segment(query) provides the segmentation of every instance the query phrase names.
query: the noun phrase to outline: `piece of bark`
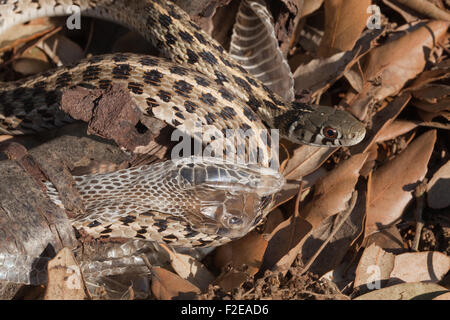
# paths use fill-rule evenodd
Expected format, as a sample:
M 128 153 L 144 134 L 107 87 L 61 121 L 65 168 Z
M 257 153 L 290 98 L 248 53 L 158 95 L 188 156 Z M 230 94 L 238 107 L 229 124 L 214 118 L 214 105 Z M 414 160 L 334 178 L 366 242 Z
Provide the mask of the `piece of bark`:
M 104 138 L 113 140 L 121 147 L 123 147 L 130 151 L 134 151 L 136 148 L 148 145 L 154 138 L 153 132 L 140 121 L 143 119 L 141 110 L 136 105 L 128 91 L 118 84 L 115 84 L 105 90 L 97 89 L 87 89 L 82 87 L 78 87 L 67 90 L 63 93 L 61 100 L 61 109 L 66 112 L 75 119 L 88 122 L 88 134 L 94 134 Z
M 56 251 L 62 249 L 64 246 L 71 247 L 75 246 L 76 241 L 71 224 L 64 211 L 59 208 L 48 198 L 44 194 L 35 180 L 21 167 L 13 161 L 2 161 L 0 164 L 0 175 L 2 179 L 0 186 L 0 252 L 4 253 L 15 254 L 37 257 L 47 250 L 52 249 Z

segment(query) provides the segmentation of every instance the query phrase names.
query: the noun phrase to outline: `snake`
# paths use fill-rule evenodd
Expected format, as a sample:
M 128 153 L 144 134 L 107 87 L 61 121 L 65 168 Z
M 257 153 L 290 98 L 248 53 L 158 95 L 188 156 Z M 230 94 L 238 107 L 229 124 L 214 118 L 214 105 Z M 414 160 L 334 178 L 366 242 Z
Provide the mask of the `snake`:
M 193 136 L 198 124 L 212 134 L 204 143 L 212 142 L 229 130 L 243 130 L 257 143 L 246 151 L 250 154 L 262 154 L 262 159 L 255 167 L 206 158 L 169 161 L 162 164 L 125 169 L 116 172 L 75 177 L 76 185 L 86 206 L 86 215 L 74 221 L 74 226 L 82 228 L 95 238 L 118 236 L 164 241 L 174 246 L 216 246 L 242 236 L 257 225 L 268 207 L 268 199 L 281 188 L 284 180 L 276 170 L 268 168 L 271 140 L 260 133 L 269 128 L 278 130 L 279 136 L 295 143 L 327 147 L 351 146 L 360 142 L 365 136 L 365 126 L 348 112 L 330 107 L 284 100 L 236 62 L 219 43 L 192 21 L 188 14 L 170 1 L 155 0 L 0 0 L 0 33 L 12 26 L 35 18 L 61 16 L 71 14 L 75 5 L 83 15 L 112 21 L 136 31 L 161 51 L 161 57 L 127 53 L 120 53 L 92 56 L 76 63 L 12 82 L 3 82 L 0 86 L 0 133 L 14 135 L 31 134 L 66 125 L 74 120 L 60 109 L 61 96 L 65 90 L 78 86 L 93 89 L 105 89 L 117 83 L 128 91 L 145 118 L 156 118 Z M 47 195 L 58 205 L 62 206 L 56 189 L 47 182 Z

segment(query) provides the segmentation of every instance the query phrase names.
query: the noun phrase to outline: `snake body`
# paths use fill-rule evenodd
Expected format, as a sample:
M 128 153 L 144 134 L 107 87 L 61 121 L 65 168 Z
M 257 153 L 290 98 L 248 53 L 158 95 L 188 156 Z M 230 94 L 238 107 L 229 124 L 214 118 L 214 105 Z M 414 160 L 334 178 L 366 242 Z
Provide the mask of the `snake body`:
M 127 88 L 145 117 L 155 117 L 191 135 L 196 131 L 196 122 L 212 133 L 207 144 L 229 129 L 246 131 L 259 147 L 249 153 L 263 152 L 262 166 L 267 166 L 271 139 L 266 139 L 259 133 L 268 127 L 278 129 L 281 136 L 294 142 L 323 146 L 346 146 L 358 143 L 365 136 L 364 126 L 347 112 L 324 106 L 315 106 L 283 100 L 234 61 L 220 45 L 193 22 L 186 13 L 168 1 L 156 0 L 2 0 L 0 4 L 0 32 L 13 25 L 39 17 L 71 14 L 74 5 L 81 9 L 82 15 L 97 17 L 117 22 L 137 31 L 161 50 L 166 59 L 133 54 L 114 54 L 92 57 L 78 63 L 14 82 L 0 84 L 0 133 L 11 134 L 32 133 L 64 125 L 73 120 L 58 108 L 63 90 L 79 85 L 90 88 L 105 88 L 114 83 L 120 83 Z M 251 181 L 263 181 L 268 175 L 273 184 L 281 179 L 273 173 L 265 173 L 258 177 L 250 167 L 231 167 L 226 163 L 211 163 L 206 160 L 204 165 L 190 169 L 205 172 L 211 171 L 210 176 L 217 180 L 218 172 L 226 171 L 214 186 L 207 180 L 202 180 L 201 186 L 188 179 L 183 182 L 179 177 L 171 176 L 155 189 L 147 181 L 157 181 L 156 173 L 159 169 L 139 168 L 103 176 L 90 176 L 79 178 L 78 186 L 91 216 L 75 222 L 76 226 L 90 229 L 96 237 L 115 235 L 163 240 L 174 245 L 216 245 L 242 235 L 253 227 L 258 219 L 258 214 L 252 211 L 240 217 L 240 226 L 236 227 L 223 219 L 229 212 L 221 209 L 217 199 L 225 203 L 234 186 L 247 197 L 257 194 L 253 200 L 231 197 L 237 201 L 254 203 L 260 218 L 264 208 L 264 196 L 255 191 L 258 187 L 247 189 L 248 184 L 226 178 L 235 173 L 239 176 L 252 175 Z M 211 192 L 217 192 L 213 211 L 204 210 L 197 206 Z M 126 188 L 133 190 L 127 196 L 143 193 L 132 201 L 117 202 Z M 166 191 L 169 199 L 153 203 L 149 200 Z M 58 203 L 58 196 L 49 184 L 49 197 Z M 165 201 L 178 207 L 172 211 L 160 204 Z M 173 172 L 181 173 L 180 163 L 175 161 Z M 118 188 L 108 189 L 108 182 L 110 187 L 117 182 Z M 194 193 L 206 193 L 201 197 L 195 198 Z M 196 237 L 189 239 L 193 228 Z M 183 195 L 178 198 L 172 197 L 177 192 Z M 96 193 L 94 198 L 89 194 L 93 189 Z M 192 196 L 197 200 L 190 206 Z M 108 207 L 107 203 L 112 200 L 114 204 Z M 277 192 L 274 186 L 269 193 Z M 224 189 L 220 185 L 233 186 Z

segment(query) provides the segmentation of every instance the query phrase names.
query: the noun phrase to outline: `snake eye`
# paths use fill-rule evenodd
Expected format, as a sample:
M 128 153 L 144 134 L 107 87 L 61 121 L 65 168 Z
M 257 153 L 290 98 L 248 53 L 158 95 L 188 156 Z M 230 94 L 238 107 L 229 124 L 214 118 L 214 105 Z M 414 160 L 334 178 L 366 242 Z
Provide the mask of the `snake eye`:
M 236 230 L 237 229 L 241 229 L 244 223 L 243 219 L 239 218 L 235 216 L 228 216 L 223 220 L 224 222 L 224 226 L 228 228 Z
M 331 127 L 325 127 L 322 131 L 324 136 L 327 138 L 333 139 L 337 138 L 338 134 L 337 130 Z
M 228 221 L 230 225 L 238 225 L 242 224 L 242 219 L 235 217 L 231 217 Z

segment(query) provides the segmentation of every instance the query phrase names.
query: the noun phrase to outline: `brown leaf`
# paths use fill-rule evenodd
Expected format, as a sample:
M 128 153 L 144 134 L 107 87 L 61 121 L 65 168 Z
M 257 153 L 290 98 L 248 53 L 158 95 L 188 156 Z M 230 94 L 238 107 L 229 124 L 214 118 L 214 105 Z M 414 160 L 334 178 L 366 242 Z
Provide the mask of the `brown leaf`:
M 366 25 L 367 20 L 369 16 L 366 11 L 371 4 L 371 0 L 327 0 L 325 3 L 325 32 L 318 50 L 318 55 L 321 57 L 328 57 L 338 52 L 347 51 L 352 49 L 357 41 Z
M 415 10 L 418 12 L 423 14 L 433 19 L 440 20 L 450 21 L 450 13 L 445 10 L 438 7 L 430 1 L 416 0 L 398 0 L 396 1 Z
M 198 293 L 200 295 L 200 289 L 188 281 L 183 279 L 177 275 L 165 269 L 158 267 L 152 267 L 152 282 L 151 287 L 153 295 L 159 300 L 167 300 L 190 299 L 195 299 Z
M 393 139 L 410 131 L 417 127 L 417 123 L 411 121 L 403 120 L 396 120 L 394 121 L 388 121 L 386 122 L 390 122 L 380 130 L 376 136 L 376 141 L 374 142 L 379 143 L 384 141 Z
M 47 39 L 41 44 L 39 46 L 58 66 L 69 65 L 77 62 L 85 57 L 83 50 L 78 44 L 66 37 L 59 34 L 57 34 Z
M 79 267 L 71 250 L 67 248 L 63 248 L 48 264 L 48 283 L 44 298 L 46 300 L 83 300 L 89 298 L 81 272 L 80 267 Z
M 367 184 L 365 180 L 360 180 L 356 188 L 357 189 L 348 205 L 347 209 L 337 214 L 326 219 L 317 227 L 312 230 L 307 236 L 298 254 L 297 258 L 308 271 L 321 275 L 338 267 L 343 260 L 349 249 L 357 238 L 362 234 L 364 226 L 364 221 L 366 209 L 366 200 Z
M 302 218 L 294 215 L 280 224 L 271 234 L 268 246 L 264 256 L 263 264 L 261 270 L 271 269 L 276 265 L 276 269 L 282 272 L 286 272 L 292 264 L 305 240 L 305 236 L 310 232 L 312 228 L 311 224 Z
M 360 296 L 353 300 L 411 300 L 413 299 L 430 300 L 448 291 L 445 287 L 432 283 L 405 283 L 396 285 L 371 292 Z
M 413 105 L 421 110 L 432 113 L 440 113 L 443 111 L 450 111 L 450 98 L 447 97 L 435 102 L 429 103 L 431 102 L 420 101 L 416 100 L 412 103 Z
M 423 179 L 427 171 L 427 165 L 436 140 L 436 131 L 432 130 L 415 139 L 404 151 L 395 158 L 375 171 L 369 184 L 369 202 L 366 225 L 366 236 L 393 222 L 401 216 L 405 207 L 412 198 L 412 193 L 417 182 Z
M 246 273 L 253 275 L 257 273 L 262 263 L 262 260 L 268 244 L 268 241 L 264 239 L 263 235 L 257 233 L 254 230 L 242 238 L 224 245 L 215 250 L 214 259 L 214 263 L 217 268 L 221 269 L 230 264 L 230 262 L 232 267 L 239 267 L 245 264 L 248 268 Z
M 440 295 L 439 295 L 435 298 L 431 299 L 434 300 L 450 300 L 450 292 L 445 292 L 447 293 L 444 293 Z
M 381 248 L 374 244 L 373 244 L 365 248 L 358 265 L 354 282 L 354 288 L 358 288 L 362 292 L 367 292 L 367 290 L 375 288 L 378 286 L 378 289 L 385 286 L 394 267 L 395 256 L 392 254 L 385 251 Z
M 427 189 L 427 201 L 429 206 L 434 209 L 442 209 L 446 207 L 450 206 L 450 197 L 448 196 L 450 188 L 450 161 L 447 161 L 433 176 L 428 184 Z
M 369 245 L 374 244 L 381 248 L 385 249 L 389 249 L 389 252 L 396 253 L 400 253 L 405 252 L 405 250 L 402 237 L 399 230 L 396 226 L 391 226 L 387 228 L 379 231 L 380 232 L 373 233 L 366 238 L 364 243 L 366 247 L 371 246 Z
M 302 145 L 294 151 L 293 155 L 286 163 L 281 166 L 284 167 L 283 174 L 286 179 L 298 180 L 307 175 L 311 173 L 323 164 L 329 156 L 335 152 L 338 148 L 324 148 L 306 145 Z
M 447 273 L 450 269 L 450 257 L 440 252 L 410 252 L 401 254 L 395 257 L 395 262 L 394 267 L 390 275 L 390 279 L 389 284 L 401 282 L 405 282 L 409 283 L 414 282 L 439 282 Z
M 373 41 L 384 33 L 384 29 L 376 29 L 369 32 L 365 32 L 356 44 L 352 50 L 344 52 L 339 52 L 326 58 L 308 59 L 303 63 L 304 58 L 298 61 L 303 55 L 293 56 L 290 62 L 295 70 L 294 74 L 295 88 L 296 92 L 300 92 L 303 90 L 309 90 L 315 93 L 329 87 L 344 74 L 349 78 L 348 72 L 351 67 L 355 65 L 359 58 L 371 49 L 373 45 Z M 362 79 L 353 82 L 362 82 Z
M 176 271 L 179 276 L 187 280 L 199 288 L 200 290 L 205 291 L 215 278 L 207 268 L 200 262 L 195 259 L 190 255 L 178 253 L 170 249 L 162 243 L 161 245 L 166 251 L 169 255 L 172 268 Z
M 425 101 L 431 103 L 435 103 L 444 98 L 450 96 L 450 86 L 439 84 L 430 84 L 425 86 L 424 86 L 419 89 L 412 91 L 413 96 L 417 99 Z
M 303 9 L 301 13 L 303 18 L 305 16 L 306 16 L 314 12 L 320 8 L 323 2 L 323 0 L 304 0 Z
M 51 68 L 51 64 L 48 59 L 47 55 L 40 49 L 36 47 L 31 47 L 26 50 L 21 56 L 21 57 L 13 62 L 13 67 L 14 71 L 18 72 L 24 75 L 30 75 L 39 73 L 47 70 Z
M 357 181 L 359 177 L 359 172 L 368 155 L 366 154 L 357 154 L 342 163 L 325 177 L 316 182 L 313 198 L 305 206 L 300 212 L 301 217 L 310 223 L 314 229 L 325 219 L 346 209 L 347 203 L 351 197 Z
M 353 154 L 364 152 L 368 150 L 378 139 L 378 136 L 382 134 L 385 129 L 400 113 L 405 107 L 410 100 L 411 96 L 407 92 L 397 97 L 387 106 L 381 110 L 376 113 L 372 120 L 373 124 L 371 128 L 367 129 L 365 138 L 362 142 L 356 145 L 351 147 L 350 149 Z
M 249 275 L 246 272 L 242 271 L 234 270 L 236 269 L 232 268 L 231 269 L 223 273 L 217 278 L 216 283 L 217 285 L 221 287 L 222 291 L 229 292 L 235 288 L 239 287 L 240 285 L 249 279 Z
M 367 157 L 367 153 L 354 156 L 340 164 L 338 167 L 316 183 L 314 196 L 311 201 L 306 204 L 305 208 L 300 211 L 301 216 L 293 215 L 287 220 L 281 223 L 272 233 L 264 258 L 262 270 L 275 267 L 282 272 L 286 272 L 293 262 L 307 239 L 306 237 L 312 230 L 320 225 L 322 221 L 328 217 L 348 209 L 348 202 L 352 196 L 355 185 L 359 177 L 359 171 Z M 295 212 L 298 213 L 298 203 Z M 297 202 L 301 199 L 299 195 Z
M 337 53 L 327 58 L 314 59 L 305 64 L 300 64 L 296 69 L 294 73 L 295 88 L 296 92 L 303 90 L 310 90 L 314 92 L 328 85 L 331 79 L 338 78 L 340 75 L 355 57 L 353 53 L 340 52 L 342 53 Z
M 351 105 L 354 112 L 360 119 L 365 118 L 368 108 L 378 101 L 381 101 L 388 96 L 396 94 L 404 85 L 407 81 L 413 78 L 422 71 L 428 58 L 427 54 L 434 46 L 443 41 L 449 24 L 441 21 L 431 21 L 425 25 L 415 29 L 404 36 L 390 42 L 373 50 L 366 55 L 362 62 L 366 82 L 361 92 L 349 101 L 346 102 Z
M 423 72 L 409 85 L 408 90 L 414 90 L 420 88 L 429 83 L 442 79 L 450 77 L 450 59 L 446 59 L 437 64 L 432 70 L 427 70 Z
M 396 3 L 392 1 L 387 0 L 383 0 L 383 4 L 384 3 L 391 8 L 400 14 L 407 23 L 410 23 L 417 20 L 418 18 L 410 13 L 409 10 L 405 10 L 400 6 Z

